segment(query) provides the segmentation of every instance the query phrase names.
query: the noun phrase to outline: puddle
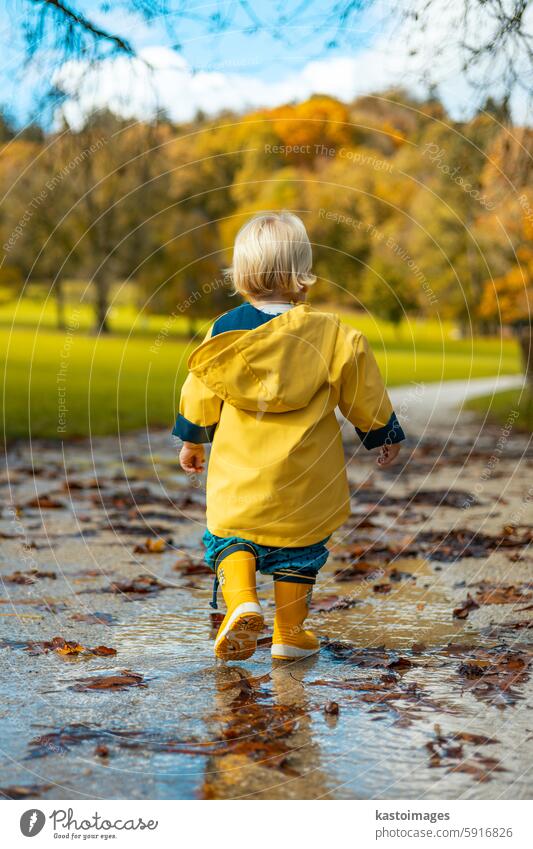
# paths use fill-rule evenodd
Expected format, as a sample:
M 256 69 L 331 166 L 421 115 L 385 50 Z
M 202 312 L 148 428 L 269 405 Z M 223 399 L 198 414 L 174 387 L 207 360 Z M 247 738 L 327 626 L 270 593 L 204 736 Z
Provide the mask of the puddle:
M 41 510 L 42 529 L 30 526 L 36 517 L 22 515 L 25 534 L 50 534 L 52 546 L 30 549 L 34 564 L 20 563 L 21 540 L 3 540 L 1 574 L 38 567 L 58 573 L 52 604 L 49 582 L 39 579 L 29 587 L 4 583 L 0 622 L 2 680 L 0 691 L 6 723 L 0 767 L 0 786 L 50 784 L 49 798 L 452 798 L 530 798 L 526 775 L 533 754 L 531 725 L 532 687 L 528 665 L 531 650 L 524 603 L 479 605 L 462 621 L 452 614 L 482 580 L 526 585 L 531 564 L 496 550 L 482 558 L 442 564 L 415 557 L 377 560 L 377 572 L 342 581 L 336 572 L 349 570 L 360 558 L 330 559 L 315 588 L 310 625 L 324 641 L 320 655 L 303 662 L 272 665 L 268 646 L 262 646 L 249 662 L 233 666 L 215 663 L 212 653 L 211 576 L 181 573 L 173 567 L 181 551 L 200 557 L 201 521 L 177 520 L 171 534 L 175 544 L 162 554 L 132 553 L 142 537 L 128 532 L 129 508 L 115 508 L 123 529 L 116 532 L 102 528 L 103 508 L 92 500 L 94 487 L 71 490 L 72 508 L 96 528 L 96 536 L 77 539 L 71 511 Z M 76 723 L 110 734 L 109 755 L 104 760 L 95 753 L 97 739 L 90 736 L 60 753 L 51 748 L 40 758 L 27 761 L 35 735 L 58 732 Z M 64 458 L 47 445 L 42 454 L 48 477 L 39 482 L 43 494 L 58 492 L 65 475 L 64 462 L 72 479 L 92 480 L 91 454 L 77 446 Z M 34 657 L 22 647 L 29 640 L 50 640 L 56 635 L 88 645 L 114 647 L 117 656 L 70 661 L 52 652 Z M 449 514 L 441 508 L 428 518 L 428 505 L 412 506 L 413 518 L 390 531 L 370 526 L 367 534 L 391 543 L 420 529 L 444 528 Z M 98 477 L 106 493 L 128 490 L 116 443 L 98 441 Z M 125 668 L 143 676 L 144 687 L 84 692 L 72 689 L 80 677 L 116 674 Z M 147 574 L 172 587 L 134 598 L 101 591 L 105 580 L 130 581 Z M 128 471 L 135 480 L 155 480 L 145 440 L 131 436 L 124 447 Z M 168 462 L 159 470 L 171 497 L 181 498 L 183 483 Z M 260 577 L 260 593 L 269 632 L 274 614 L 271 581 Z M 9 495 L 16 502 L 33 489 L 31 474 L 22 467 Z M 424 486 L 437 488 L 445 486 L 442 470 L 425 472 Z M 365 538 L 348 525 L 339 536 L 340 541 Z M 166 436 L 153 436 L 160 457 L 167 457 Z M 96 611 L 108 618 L 106 623 L 72 616 Z M 472 648 L 449 653 L 449 642 Z M 496 527 L 485 529 L 494 534 L 505 520 L 503 508 Z M 511 513 L 517 507 L 510 496 L 505 508 Z M 507 631 L 501 623 L 519 623 Z
M 336 639 L 345 639 L 363 646 L 382 645 L 393 648 L 408 648 L 415 642 L 421 642 L 429 646 L 443 644 L 453 639 L 464 630 L 454 622 L 450 614 L 450 602 L 444 587 L 428 561 L 405 558 L 394 561 L 394 568 L 403 576 L 397 581 L 390 581 L 385 577 L 372 582 L 365 581 L 336 583 L 329 574 L 331 567 L 321 575 L 315 593 L 315 604 L 319 601 L 321 595 L 334 590 L 359 602 L 352 610 L 313 615 L 322 631 Z M 388 591 L 383 593 L 374 591 L 376 585 L 385 587 Z
M 196 606 L 188 610 L 183 610 L 179 612 L 149 615 L 141 614 L 135 622 L 125 625 L 117 630 L 115 640 L 117 648 L 129 654 L 133 654 L 148 650 L 157 653 L 178 652 L 182 655 L 186 647 L 198 647 L 199 643 L 208 644 L 211 628 L 205 610 Z

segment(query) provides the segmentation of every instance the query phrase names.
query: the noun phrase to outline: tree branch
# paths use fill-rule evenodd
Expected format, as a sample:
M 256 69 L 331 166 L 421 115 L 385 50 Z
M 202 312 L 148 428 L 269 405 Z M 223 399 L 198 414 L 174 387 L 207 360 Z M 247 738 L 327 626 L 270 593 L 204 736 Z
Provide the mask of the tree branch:
M 44 11 L 49 11 L 63 19 L 68 31 L 68 37 L 71 37 L 80 32 L 90 36 L 97 41 L 102 40 L 111 43 L 117 51 L 133 56 L 135 52 L 129 42 L 123 39 L 119 36 L 99 28 L 77 10 L 67 5 L 61 0 L 29 0 L 35 5 L 39 7 Z

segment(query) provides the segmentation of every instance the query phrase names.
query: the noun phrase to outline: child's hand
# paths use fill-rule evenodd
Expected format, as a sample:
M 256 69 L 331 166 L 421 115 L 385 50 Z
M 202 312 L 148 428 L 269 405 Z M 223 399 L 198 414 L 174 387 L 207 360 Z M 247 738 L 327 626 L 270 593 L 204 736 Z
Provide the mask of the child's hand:
M 179 461 L 182 468 L 187 474 L 200 473 L 204 470 L 205 462 L 205 454 L 204 445 L 187 442 L 184 443 L 179 455 Z
M 380 467 L 384 467 L 390 465 L 395 460 L 399 453 L 401 446 L 399 442 L 391 445 L 383 445 L 380 449 L 376 464 Z

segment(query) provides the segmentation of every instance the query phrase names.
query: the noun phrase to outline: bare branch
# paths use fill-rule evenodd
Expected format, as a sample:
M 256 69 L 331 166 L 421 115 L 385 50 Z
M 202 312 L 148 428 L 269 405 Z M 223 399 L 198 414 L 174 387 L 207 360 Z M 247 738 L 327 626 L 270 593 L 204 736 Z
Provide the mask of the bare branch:
M 134 55 L 134 51 L 129 42 L 117 35 L 109 32 L 98 27 L 78 11 L 59 0 L 28 0 L 41 9 L 43 14 L 39 23 L 38 40 L 42 40 L 45 23 L 45 16 L 47 12 L 52 14 L 57 22 L 61 22 L 66 29 L 65 42 L 69 46 L 82 34 L 88 35 L 96 41 L 100 40 L 112 44 L 117 51 L 130 55 Z

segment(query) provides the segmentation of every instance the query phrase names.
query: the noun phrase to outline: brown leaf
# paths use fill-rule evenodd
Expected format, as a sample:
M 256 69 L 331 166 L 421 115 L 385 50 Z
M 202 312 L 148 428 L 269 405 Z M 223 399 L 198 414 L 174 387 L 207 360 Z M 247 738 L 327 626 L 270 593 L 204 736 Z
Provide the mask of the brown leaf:
M 83 654 L 103 656 L 111 656 L 117 653 L 115 649 L 102 646 L 98 646 L 94 648 L 89 648 L 75 641 L 68 641 L 58 635 L 50 641 L 31 641 L 24 645 L 24 648 L 32 654 L 45 654 L 50 651 L 54 651 L 61 656 L 74 656 Z
M 468 732 L 456 732 L 452 735 L 452 739 L 465 741 L 471 743 L 475 745 L 484 745 L 495 744 L 499 742 L 496 738 L 492 738 L 482 735 L 472 733 Z
M 504 534 L 495 536 L 468 529 L 455 529 L 451 531 L 422 531 L 416 537 L 414 544 L 417 551 L 424 553 L 432 560 L 447 562 L 453 562 L 464 557 L 484 558 L 492 551 L 500 549 L 518 549 L 530 544 L 533 540 L 533 530 L 527 529 L 520 535 L 514 533 L 510 535 Z
M 498 646 L 488 649 L 481 647 L 471 647 L 449 646 L 447 652 L 463 657 L 463 661 L 459 666 L 457 671 L 462 678 L 466 679 L 465 685 L 475 697 L 496 705 L 502 710 L 507 704 L 513 704 L 522 696 L 514 689 L 517 684 L 527 681 L 533 655 L 533 649 L 529 646 L 522 644 L 520 650 L 511 651 L 502 646 Z
M 57 576 L 55 572 L 47 571 L 42 571 L 38 569 L 32 569 L 26 572 L 16 571 L 9 575 L 3 577 L 3 580 L 10 583 L 25 585 L 33 584 L 38 579 L 50 579 L 55 580 Z
M 261 676 L 255 677 L 245 675 L 244 673 L 237 669 L 236 670 L 238 677 L 237 679 L 220 685 L 219 690 L 224 691 L 243 687 L 249 691 L 256 689 L 259 685 L 268 681 L 271 677 L 269 673 Z
M 373 577 L 378 578 L 383 575 L 383 567 L 379 562 L 359 561 L 349 565 L 344 569 L 335 571 L 334 575 L 334 579 L 339 582 L 355 581 L 362 580 L 372 580 Z
M 396 670 L 410 668 L 414 664 L 406 657 L 400 656 L 397 660 L 393 660 L 388 664 L 388 668 Z
M 101 645 L 87 650 L 92 654 L 98 656 L 113 656 L 117 654 L 116 649 L 108 647 Z
M 499 761 L 476 752 L 474 756 L 476 760 L 468 760 L 465 756 L 463 750 L 463 744 L 472 744 L 476 746 L 498 743 L 498 740 L 481 735 L 472 734 L 468 732 L 457 732 L 447 735 L 443 734 L 439 725 L 435 725 L 435 738 L 425 743 L 430 755 L 430 767 L 447 767 L 448 773 L 457 772 L 469 774 L 479 781 L 485 782 L 491 780 L 491 773 L 495 771 L 503 771 Z M 454 741 L 461 741 L 460 745 L 454 745 Z
M 490 776 L 488 772 L 482 768 L 470 762 L 461 762 L 451 766 L 447 771 L 451 773 L 456 772 L 470 774 L 480 782 L 486 782 L 490 780 Z
M 46 509 L 65 509 L 65 504 L 48 495 L 42 495 L 25 504 L 24 506 L 29 508 Z
M 173 569 L 186 575 L 213 575 L 213 571 L 200 559 L 196 559 L 188 555 L 184 555 L 175 562 Z
M 54 638 L 53 643 L 57 640 L 62 642 L 55 645 L 53 645 L 53 649 L 60 655 L 74 655 L 82 653 L 85 651 L 84 647 L 80 644 L 73 641 L 66 641 L 61 638 Z
M 161 583 L 155 576 L 149 575 L 141 575 L 129 581 L 118 581 L 110 583 L 109 591 L 114 593 L 151 594 L 167 588 L 167 585 Z
M 359 599 L 355 599 L 349 596 L 342 597 L 334 595 L 316 598 L 313 598 L 311 605 L 311 609 L 315 612 L 330 612 L 340 610 L 345 610 L 350 609 L 362 602 Z
M 519 587 L 512 586 L 492 585 L 486 583 L 482 583 L 481 588 L 476 594 L 476 600 L 478 604 L 483 605 L 520 603 L 532 599 L 532 594 Z
M 134 548 L 134 553 L 147 554 L 158 554 L 163 552 L 166 547 L 166 540 L 159 538 L 157 539 L 147 538 L 143 544 L 137 544 Z
M 139 686 L 143 687 L 147 686 L 143 681 L 144 676 L 124 669 L 122 672 L 110 675 L 96 676 L 79 679 L 72 689 L 77 691 L 96 690 L 117 690 L 132 686 Z
M 466 619 L 471 611 L 479 608 L 479 605 L 470 594 L 467 594 L 467 599 L 458 607 L 454 609 L 453 614 L 454 618 L 462 619 Z
M 0 788 L 0 795 L 5 798 L 14 800 L 19 799 L 40 798 L 44 792 L 48 791 L 53 785 L 49 784 L 38 785 L 37 783 L 33 785 L 14 785 Z
M 80 621 L 88 624 L 107 625 L 115 625 L 117 620 L 109 613 L 97 612 L 92 613 L 74 613 L 70 618 L 75 621 Z

